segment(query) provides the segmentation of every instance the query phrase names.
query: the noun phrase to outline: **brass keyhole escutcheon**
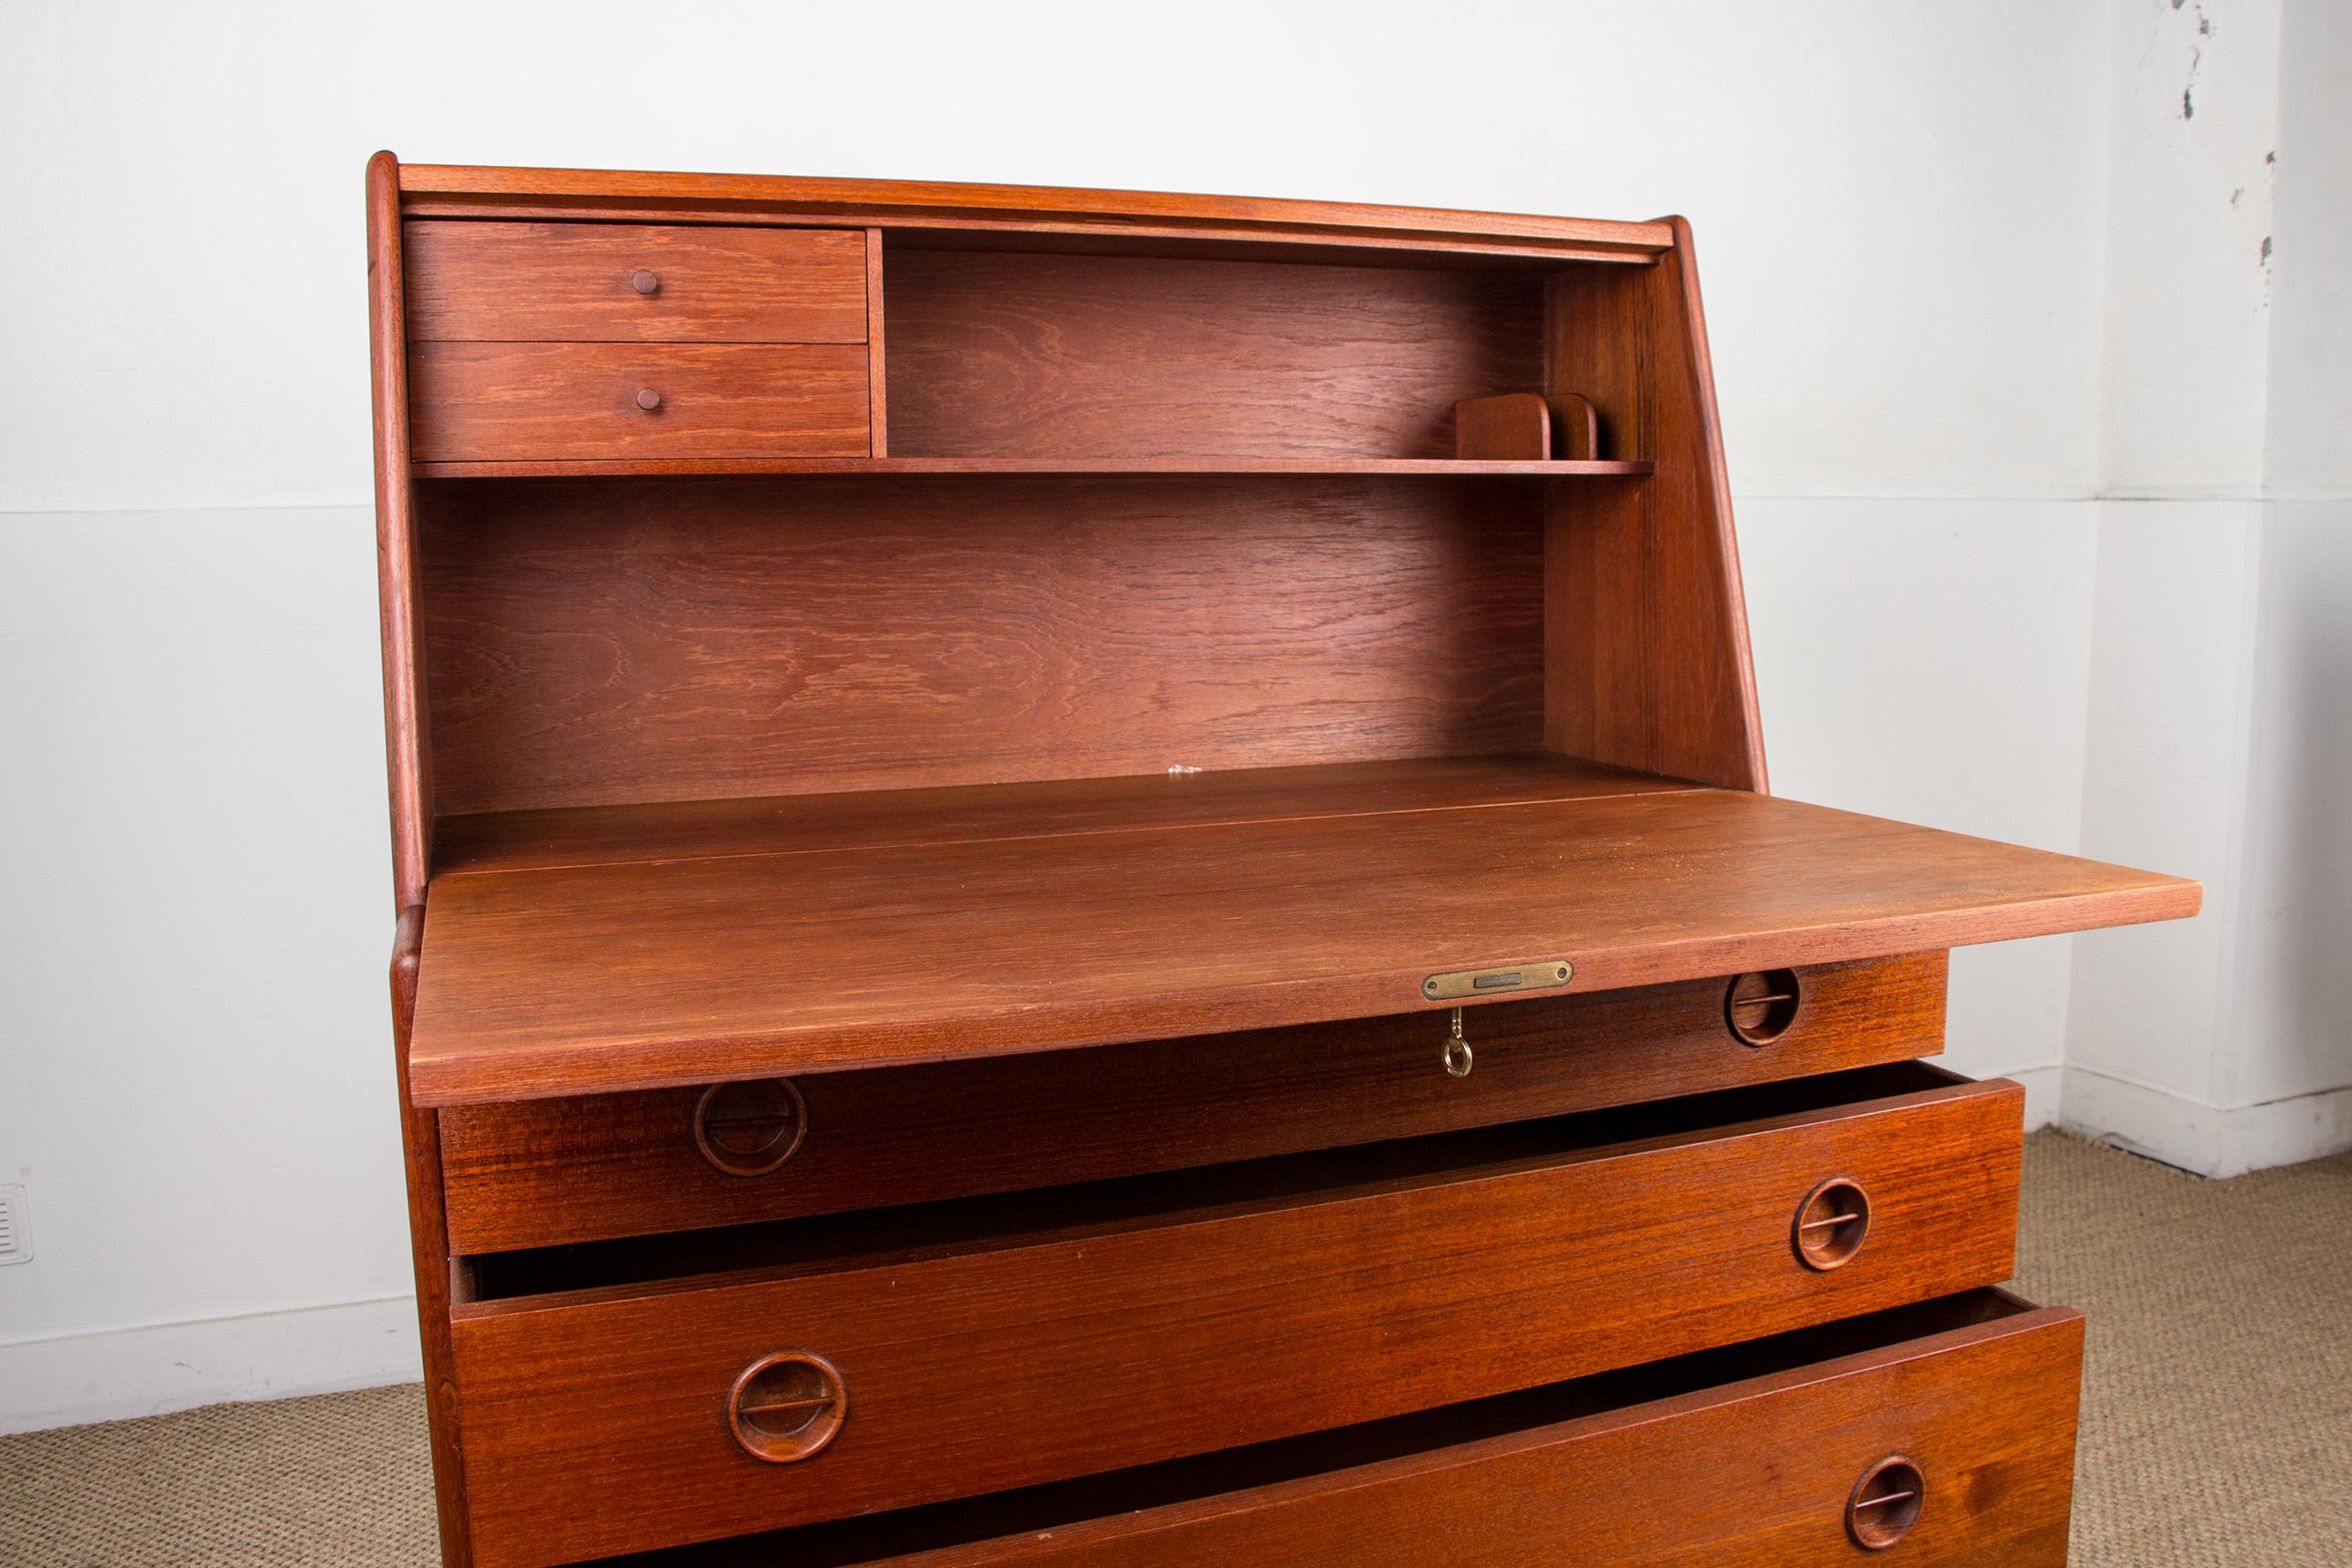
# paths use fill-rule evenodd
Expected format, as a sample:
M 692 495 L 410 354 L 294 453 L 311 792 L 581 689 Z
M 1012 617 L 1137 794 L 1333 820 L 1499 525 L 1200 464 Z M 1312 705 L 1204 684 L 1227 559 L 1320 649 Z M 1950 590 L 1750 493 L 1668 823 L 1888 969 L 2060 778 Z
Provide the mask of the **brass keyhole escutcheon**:
M 778 1079 L 719 1084 L 704 1090 L 695 1108 L 693 1123 L 696 1143 L 705 1161 L 720 1173 L 736 1177 L 758 1177 L 776 1171 L 794 1155 L 805 1136 L 808 1123 L 805 1100 L 790 1079 Z
M 1451 1010 L 1450 1035 L 1443 1049 L 1442 1059 L 1447 1074 L 1458 1078 L 1469 1076 L 1474 1065 L 1474 1053 L 1463 1032 L 1463 1010 L 1457 1007 Z
M 735 1382 L 728 1399 L 729 1424 L 738 1444 L 754 1458 L 769 1463 L 791 1463 L 814 1457 L 833 1440 L 845 1421 L 848 1407 L 845 1383 L 836 1368 L 824 1357 L 808 1352 L 788 1351 L 769 1355 L 747 1367 Z
M 1793 969 L 1745 973 L 1732 979 L 1727 991 L 1725 1007 L 1726 1023 L 1733 1036 L 1750 1047 L 1763 1047 L 1777 1041 L 1794 1024 L 1801 1003 L 1799 978 Z
M 1884 1550 L 1902 1539 L 1917 1521 L 1924 1503 L 1925 1477 L 1916 1462 L 1905 1456 L 1895 1455 L 1883 1458 L 1864 1470 L 1853 1489 L 1846 1509 L 1847 1530 L 1856 1544 L 1869 1551 Z
M 1847 1177 L 1835 1177 L 1821 1183 L 1807 1194 L 1795 1217 L 1792 1240 L 1800 1260 L 1813 1270 L 1829 1271 L 1848 1263 L 1860 1249 L 1869 1231 L 1871 1210 L 1867 1194 L 1858 1182 Z

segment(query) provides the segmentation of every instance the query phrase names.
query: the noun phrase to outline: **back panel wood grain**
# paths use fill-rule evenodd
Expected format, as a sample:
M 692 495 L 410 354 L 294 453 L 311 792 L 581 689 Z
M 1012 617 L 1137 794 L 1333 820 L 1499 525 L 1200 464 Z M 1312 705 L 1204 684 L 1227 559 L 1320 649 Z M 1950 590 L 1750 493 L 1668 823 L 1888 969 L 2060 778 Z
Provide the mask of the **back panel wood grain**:
M 478 341 L 859 342 L 867 337 L 866 240 L 864 231 L 666 225 L 424 221 L 405 225 L 408 334 L 412 339 Z
M 1312 480 L 1286 478 L 440 482 L 421 487 L 426 650 L 438 802 L 444 813 L 1159 773 L 1175 764 L 1216 768 L 1532 750 L 1542 728 L 1540 496 L 1520 481 Z
M 1289 457 L 1326 454 L 1412 458 L 1452 457 L 1453 405 L 1463 397 L 1532 390 L 1540 384 L 1542 317 L 1538 281 L 1527 274 L 1328 267 L 1145 258 L 906 250 L 888 252 L 890 449 L 895 456 Z

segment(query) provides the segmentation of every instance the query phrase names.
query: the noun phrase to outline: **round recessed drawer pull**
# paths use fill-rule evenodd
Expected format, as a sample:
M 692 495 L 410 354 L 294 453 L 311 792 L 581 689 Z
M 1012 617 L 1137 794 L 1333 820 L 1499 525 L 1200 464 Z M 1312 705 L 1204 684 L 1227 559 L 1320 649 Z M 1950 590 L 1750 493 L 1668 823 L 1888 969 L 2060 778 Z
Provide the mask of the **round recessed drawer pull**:
M 648 413 L 656 411 L 661 407 L 663 401 L 662 395 L 657 391 L 649 388 L 638 390 L 634 400 L 637 407 Z
M 700 1154 L 712 1167 L 730 1176 L 757 1177 L 775 1172 L 793 1156 L 806 1134 L 808 1119 L 804 1099 L 792 1080 L 779 1079 L 719 1084 L 706 1089 L 696 1104 L 693 1120 L 694 1134 Z
M 1885 1550 L 1903 1538 L 1917 1521 L 1924 1502 L 1925 1477 L 1916 1462 L 1903 1455 L 1887 1456 L 1865 1469 L 1853 1487 L 1845 1510 L 1848 1532 L 1858 1546 L 1870 1551 Z
M 1796 1019 L 1801 1000 L 1798 976 L 1791 969 L 1745 973 L 1732 979 L 1726 994 L 1725 1017 L 1731 1033 L 1748 1047 L 1770 1045 L 1787 1032 Z
M 1864 1189 L 1852 1178 L 1837 1177 L 1821 1183 L 1809 1193 L 1798 1211 L 1793 1228 L 1793 1244 L 1799 1258 L 1809 1268 L 1825 1272 L 1849 1262 L 1860 1249 L 1870 1227 L 1871 1205 Z
M 650 269 L 639 268 L 632 273 L 630 282 L 635 292 L 646 296 L 654 295 L 660 288 L 659 277 Z
M 728 1399 L 728 1423 L 738 1444 L 753 1458 L 771 1463 L 792 1463 L 816 1456 L 834 1439 L 845 1421 L 848 1407 L 845 1386 L 837 1369 L 824 1358 L 808 1352 L 790 1351 L 770 1354 L 746 1368 L 734 1384 Z

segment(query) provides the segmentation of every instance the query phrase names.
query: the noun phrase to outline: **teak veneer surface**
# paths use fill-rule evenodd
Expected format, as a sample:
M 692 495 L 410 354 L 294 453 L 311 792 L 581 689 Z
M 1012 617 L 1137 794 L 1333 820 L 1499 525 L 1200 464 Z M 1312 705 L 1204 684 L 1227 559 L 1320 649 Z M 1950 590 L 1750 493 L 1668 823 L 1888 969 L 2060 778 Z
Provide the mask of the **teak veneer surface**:
M 1430 973 L 1559 959 L 1575 963 L 1577 989 L 1596 990 L 1958 945 L 2191 914 L 2201 898 L 2193 882 L 1741 792 L 1694 789 L 1484 806 L 1060 834 L 1041 811 L 1036 836 L 519 870 L 436 879 L 427 923 L 409 1073 L 419 1103 L 442 1105 L 972 1057 L 1416 1010 Z

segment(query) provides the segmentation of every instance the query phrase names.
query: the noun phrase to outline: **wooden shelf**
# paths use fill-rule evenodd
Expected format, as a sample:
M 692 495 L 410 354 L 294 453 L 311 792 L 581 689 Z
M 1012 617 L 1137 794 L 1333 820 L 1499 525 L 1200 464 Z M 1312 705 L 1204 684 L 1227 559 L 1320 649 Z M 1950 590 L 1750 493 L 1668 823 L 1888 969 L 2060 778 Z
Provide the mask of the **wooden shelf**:
M 2185 916 L 2200 901 L 2195 883 L 1781 800 L 1549 758 L 1512 757 L 562 811 L 453 821 L 429 902 L 408 1064 L 416 1102 L 441 1105 L 920 1062 L 1416 1011 L 1433 972 L 1565 958 L 1585 992 Z
M 1650 461 L 1540 459 L 1486 460 L 1439 458 L 731 458 L 419 462 L 412 470 L 419 478 L 604 477 L 709 475 L 981 476 L 993 475 L 1273 475 L 1413 477 L 1615 478 L 1647 476 L 1654 468 Z

